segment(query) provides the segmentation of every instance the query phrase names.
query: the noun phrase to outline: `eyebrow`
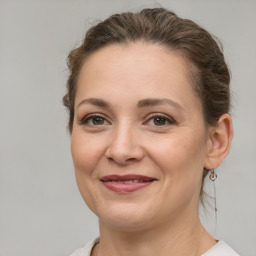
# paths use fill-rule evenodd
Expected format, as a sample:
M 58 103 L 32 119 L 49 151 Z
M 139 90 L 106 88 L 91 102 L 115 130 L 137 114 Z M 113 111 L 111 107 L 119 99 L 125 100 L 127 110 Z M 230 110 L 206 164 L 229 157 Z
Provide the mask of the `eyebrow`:
M 172 106 L 181 110 L 184 110 L 182 106 L 176 102 L 170 99 L 160 99 L 150 98 L 148 99 L 144 99 L 139 101 L 137 105 L 139 107 L 137 108 L 150 107 L 159 105 L 163 105 L 167 104 Z
M 101 99 L 95 98 L 87 98 L 89 99 L 85 99 L 80 102 L 77 106 L 77 109 L 80 105 L 88 103 L 93 105 L 106 108 L 110 108 L 110 104 L 105 101 Z
M 167 104 L 172 106 L 181 110 L 184 110 L 182 106 L 176 102 L 170 99 L 163 99 L 150 98 L 141 100 L 137 103 L 137 105 L 138 108 L 150 107 L 154 106 L 163 105 Z M 88 103 L 97 106 L 105 108 L 110 108 L 110 103 L 107 102 L 107 101 L 97 98 L 90 98 L 82 100 L 78 105 L 77 108 L 81 105 L 83 104 L 87 104 Z

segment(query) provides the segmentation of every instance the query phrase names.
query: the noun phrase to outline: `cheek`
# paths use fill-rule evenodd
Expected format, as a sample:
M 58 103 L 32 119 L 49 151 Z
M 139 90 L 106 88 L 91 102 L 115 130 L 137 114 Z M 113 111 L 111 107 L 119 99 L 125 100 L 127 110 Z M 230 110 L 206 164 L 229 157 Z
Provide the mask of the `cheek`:
M 186 205 L 190 205 L 190 201 L 195 203 L 192 205 L 197 205 L 197 202 L 201 187 L 201 177 L 203 169 L 204 159 L 204 153 L 203 142 L 199 143 L 197 139 L 190 136 L 175 136 L 175 138 L 170 138 L 164 142 L 160 145 L 156 143 L 154 147 L 151 147 L 152 151 L 151 152 L 152 158 L 160 170 L 163 176 L 163 186 L 162 186 L 159 200 L 163 200 L 162 194 L 165 194 L 164 200 L 168 200 L 169 204 L 163 203 L 163 207 L 168 209 L 164 212 L 174 212 L 174 213 Z
M 93 211 L 95 210 L 94 207 L 96 203 L 95 200 L 95 196 L 94 196 L 97 191 L 95 191 L 95 181 L 97 184 L 98 180 L 97 172 L 94 171 L 98 163 L 99 165 L 99 160 L 102 153 L 102 145 L 97 140 L 88 138 L 88 136 L 85 136 L 83 132 L 78 132 L 75 130 L 73 130 L 71 141 L 71 150 L 75 172 L 76 179 L 79 190 L 84 200 L 88 206 Z
M 184 184 L 179 180 L 190 180 L 195 178 L 199 180 L 201 179 L 201 174 L 204 165 L 205 149 L 204 143 L 201 137 L 184 133 L 176 134 L 171 135 L 164 140 L 160 141 L 155 140 L 150 149 L 151 155 L 151 159 L 153 159 L 157 166 L 159 166 L 163 174 L 167 179 L 176 180 L 178 184 Z
M 97 164 L 104 150 L 103 147 L 102 142 L 103 141 L 98 138 L 92 138 L 88 136 L 84 136 L 83 134 L 75 132 L 73 132 L 71 140 L 71 151 L 76 174 L 91 175 L 93 170 Z

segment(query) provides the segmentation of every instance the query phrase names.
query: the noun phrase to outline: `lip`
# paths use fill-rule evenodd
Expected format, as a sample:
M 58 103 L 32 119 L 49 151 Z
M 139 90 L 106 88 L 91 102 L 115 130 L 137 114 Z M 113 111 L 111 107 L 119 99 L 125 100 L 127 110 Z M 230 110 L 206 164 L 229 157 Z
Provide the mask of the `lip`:
M 106 188 L 112 191 L 119 193 L 130 193 L 141 189 L 146 187 L 150 185 L 156 181 L 157 179 L 147 176 L 133 174 L 130 174 L 126 175 L 109 175 L 101 177 L 100 180 L 104 185 Z

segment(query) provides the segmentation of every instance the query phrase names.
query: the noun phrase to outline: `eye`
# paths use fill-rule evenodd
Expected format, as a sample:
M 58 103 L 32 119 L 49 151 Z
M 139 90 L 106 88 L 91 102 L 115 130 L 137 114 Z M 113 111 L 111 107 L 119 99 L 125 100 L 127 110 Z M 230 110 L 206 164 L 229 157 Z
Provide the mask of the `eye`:
M 147 124 L 155 126 L 164 126 L 173 124 L 176 122 L 173 119 L 165 115 L 156 113 L 152 113 L 154 114 L 150 114 L 148 118 Z
M 167 121 L 166 119 L 160 116 L 156 117 L 154 117 L 153 120 L 154 120 L 154 124 L 158 126 L 165 125 Z
M 83 125 L 96 126 L 101 126 L 107 124 L 109 124 L 109 122 L 102 116 L 98 114 L 91 114 L 89 115 L 88 115 L 83 118 L 79 121 L 79 124 Z

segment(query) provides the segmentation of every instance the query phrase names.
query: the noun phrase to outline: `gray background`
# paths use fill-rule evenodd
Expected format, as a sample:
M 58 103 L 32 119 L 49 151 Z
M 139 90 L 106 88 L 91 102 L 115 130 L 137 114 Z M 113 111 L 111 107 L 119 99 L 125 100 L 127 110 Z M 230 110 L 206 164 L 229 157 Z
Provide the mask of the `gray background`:
M 65 83 L 67 76 L 66 57 L 70 49 L 77 45 L 83 37 L 85 30 L 98 19 L 104 19 L 112 13 L 156 6 L 155 1 L 107 0 L 103 1 L 61 0 L 36 1 L 20 0 L 0 0 L 0 256 L 43 256 L 68 255 L 98 234 L 97 220 L 84 204 L 76 186 L 69 146 L 70 140 L 66 127 L 67 114 L 62 104 L 62 97 L 65 92 Z M 218 238 L 224 240 L 237 250 L 242 256 L 256 256 L 256 138 L 255 134 L 256 120 L 255 110 L 256 106 L 256 46 L 256 1 L 242 0 L 171 0 L 157 2 L 184 17 L 194 20 L 219 37 L 224 45 L 224 51 L 232 73 L 233 107 L 233 115 L 235 134 L 230 154 L 217 171 L 218 179 L 216 183 L 218 211 L 216 222 L 212 208 L 208 207 L 208 213 L 202 215 L 202 219 L 208 229 Z M 213 187 L 212 183 L 207 182 L 207 187 L 211 192 Z

